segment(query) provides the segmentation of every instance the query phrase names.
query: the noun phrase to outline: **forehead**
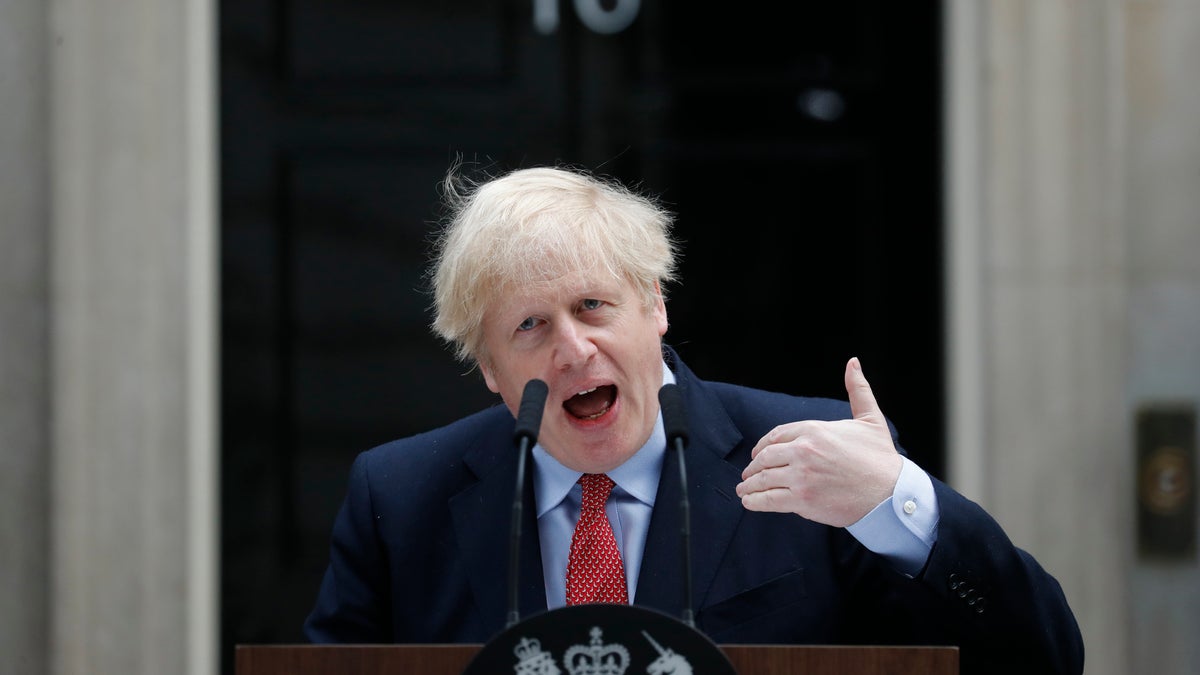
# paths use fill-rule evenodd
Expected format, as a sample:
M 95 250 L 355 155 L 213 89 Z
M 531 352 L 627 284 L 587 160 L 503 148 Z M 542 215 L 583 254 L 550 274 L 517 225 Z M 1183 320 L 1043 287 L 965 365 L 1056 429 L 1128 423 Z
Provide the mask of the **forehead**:
M 602 271 L 580 271 L 514 284 L 506 284 L 499 286 L 486 306 L 485 317 L 498 317 L 515 314 L 526 315 L 532 312 L 549 310 L 561 305 L 570 304 L 586 298 L 609 299 L 633 292 L 633 285 L 629 281 Z

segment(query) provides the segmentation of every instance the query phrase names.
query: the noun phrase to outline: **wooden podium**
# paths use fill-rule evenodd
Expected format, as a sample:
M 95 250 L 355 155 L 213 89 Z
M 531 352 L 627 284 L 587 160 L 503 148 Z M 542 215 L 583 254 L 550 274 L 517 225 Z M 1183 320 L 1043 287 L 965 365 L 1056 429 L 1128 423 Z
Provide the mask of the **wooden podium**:
M 460 675 L 483 645 L 238 645 L 235 654 L 235 675 Z M 955 647 L 719 645 L 740 675 L 959 675 L 959 651 Z

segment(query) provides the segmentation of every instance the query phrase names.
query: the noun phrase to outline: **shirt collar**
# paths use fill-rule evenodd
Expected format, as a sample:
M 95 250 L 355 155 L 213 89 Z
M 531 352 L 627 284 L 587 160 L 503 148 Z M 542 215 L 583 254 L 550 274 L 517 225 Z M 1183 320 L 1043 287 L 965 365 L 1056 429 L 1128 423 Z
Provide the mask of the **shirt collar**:
M 651 434 L 644 446 L 622 464 L 607 474 L 620 489 L 651 508 L 654 504 L 666 449 L 666 440 L 662 417 L 660 409 Z M 533 449 L 535 494 L 537 505 L 537 516 L 540 517 L 560 504 L 577 482 L 582 474 L 562 465 L 538 444 Z M 677 380 L 664 361 L 663 366 L 663 384 L 673 384 Z

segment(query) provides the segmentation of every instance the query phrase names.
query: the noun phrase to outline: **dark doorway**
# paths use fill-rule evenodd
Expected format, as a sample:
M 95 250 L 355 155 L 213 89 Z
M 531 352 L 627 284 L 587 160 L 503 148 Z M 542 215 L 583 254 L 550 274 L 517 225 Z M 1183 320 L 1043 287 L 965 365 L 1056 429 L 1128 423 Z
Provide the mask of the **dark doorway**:
M 937 3 L 882 2 L 705 4 L 668 0 L 641 2 L 629 26 L 611 34 L 629 0 L 416 2 L 409 0 L 227 0 L 220 3 L 222 246 L 222 663 L 231 674 L 233 644 L 297 642 L 327 558 L 328 535 L 354 454 L 384 441 L 433 427 L 495 402 L 476 374 L 466 372 L 431 334 L 422 274 L 437 207 L 437 184 L 456 156 L 476 170 L 492 171 L 563 162 L 614 176 L 660 197 L 677 215 L 677 234 L 683 243 L 682 283 L 669 290 L 670 341 L 701 376 L 791 392 L 845 398 L 841 375 L 847 358 L 857 354 L 911 456 L 936 476 L 943 470 L 942 265 L 940 195 L 940 10 Z

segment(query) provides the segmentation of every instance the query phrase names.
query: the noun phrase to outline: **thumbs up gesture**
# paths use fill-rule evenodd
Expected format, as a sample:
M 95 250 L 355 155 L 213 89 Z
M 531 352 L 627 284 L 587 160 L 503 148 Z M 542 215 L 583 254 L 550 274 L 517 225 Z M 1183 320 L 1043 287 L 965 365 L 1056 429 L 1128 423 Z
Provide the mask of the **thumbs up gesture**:
M 887 424 L 857 358 L 853 358 L 846 364 L 845 383 L 853 418 L 835 421 L 801 421 L 777 426 L 758 441 L 751 453 L 752 460 L 743 472 L 737 492 L 745 508 L 756 511 L 793 512 L 810 520 L 837 527 L 854 524 L 892 494 L 902 467 L 902 459 L 896 450 Z

